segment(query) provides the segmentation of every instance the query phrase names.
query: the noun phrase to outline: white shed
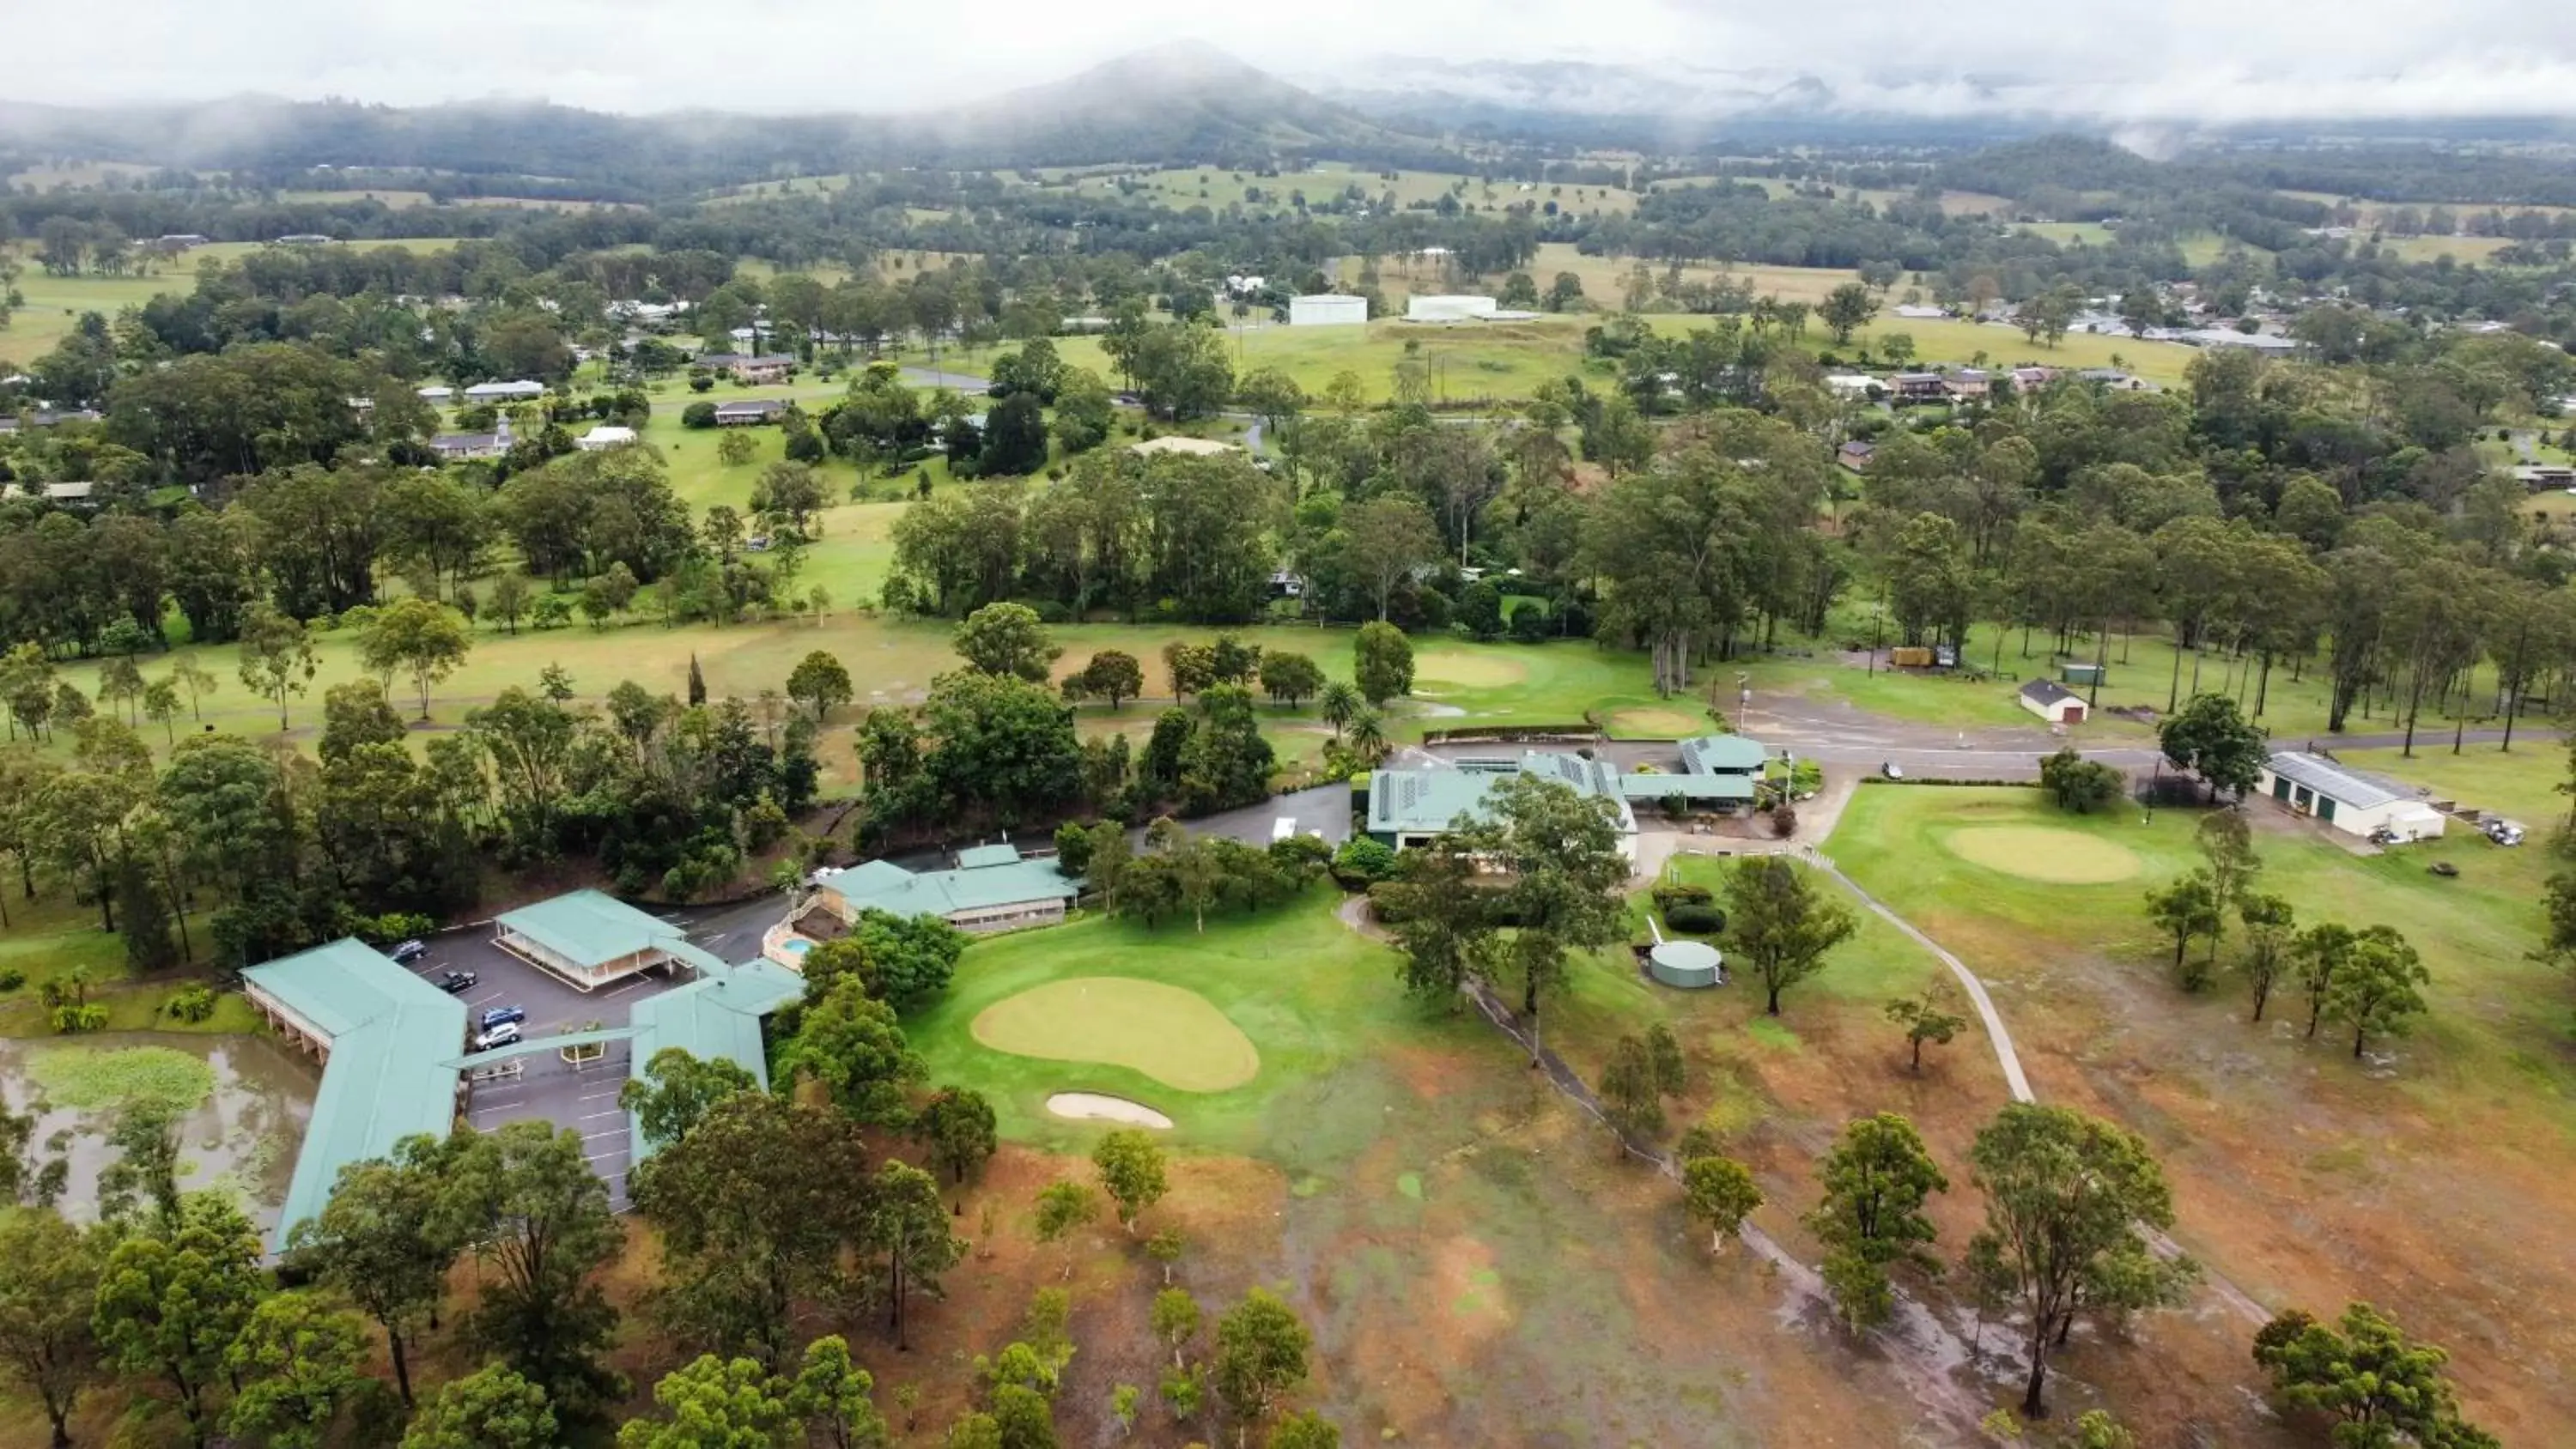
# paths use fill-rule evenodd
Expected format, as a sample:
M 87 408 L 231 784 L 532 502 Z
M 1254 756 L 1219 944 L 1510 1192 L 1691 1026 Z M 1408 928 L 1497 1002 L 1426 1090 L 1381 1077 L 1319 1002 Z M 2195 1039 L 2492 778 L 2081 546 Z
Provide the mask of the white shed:
M 1290 300 L 1289 326 L 1364 325 L 1368 320 L 1367 298 L 1355 295 L 1327 293 L 1296 296 Z
M 1496 299 L 1489 296 L 1461 295 L 1414 295 L 1407 298 L 1406 320 L 1440 322 L 1483 319 L 1492 317 L 1497 311 Z
M 2273 753 L 2258 776 L 2257 790 L 2295 814 L 2310 816 L 2347 833 L 2366 837 L 2384 828 L 2403 840 L 2432 839 L 2444 834 L 2446 819 L 2410 788 L 2304 751 L 2285 751 Z
M 638 439 L 635 430 L 629 427 L 602 423 L 594 426 L 575 442 L 581 451 L 598 451 L 634 443 Z
M 2082 723 L 2087 718 L 2087 708 L 2083 697 L 2050 680 L 2033 680 L 2021 687 L 2019 697 L 2022 707 L 2055 725 Z

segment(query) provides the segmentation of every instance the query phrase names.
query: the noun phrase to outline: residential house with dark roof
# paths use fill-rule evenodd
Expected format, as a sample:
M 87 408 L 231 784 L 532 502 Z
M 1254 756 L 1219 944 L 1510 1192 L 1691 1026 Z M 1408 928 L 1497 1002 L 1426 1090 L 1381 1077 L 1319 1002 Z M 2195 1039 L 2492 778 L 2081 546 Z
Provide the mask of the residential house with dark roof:
M 726 352 L 701 354 L 694 360 L 697 365 L 712 371 L 726 372 L 741 382 L 757 384 L 778 382 L 786 379 L 796 364 L 796 358 L 790 354 L 743 354 Z
M 785 413 L 789 405 L 785 399 L 761 398 L 718 403 L 715 408 L 715 421 L 718 426 L 750 426 L 777 422 Z
M 1864 440 L 1852 440 L 1844 443 L 1837 449 L 1836 460 L 1839 465 L 1853 473 L 1865 473 L 1874 454 L 1874 445 Z

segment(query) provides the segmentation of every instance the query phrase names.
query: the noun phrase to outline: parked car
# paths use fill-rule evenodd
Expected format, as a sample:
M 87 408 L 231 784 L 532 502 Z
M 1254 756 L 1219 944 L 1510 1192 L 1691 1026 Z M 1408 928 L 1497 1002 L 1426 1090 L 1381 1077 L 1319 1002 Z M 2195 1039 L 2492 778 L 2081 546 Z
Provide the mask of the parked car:
M 2525 840 L 2525 827 L 2510 821 L 2499 820 L 2485 826 L 2485 833 L 2492 842 L 2500 846 L 2520 846 Z
M 1905 777 L 1900 766 L 1891 760 L 1881 764 L 1881 775 L 1888 780 L 1901 780 Z
M 2429 872 L 2439 877 L 2454 878 L 2460 874 L 2457 864 L 2447 861 L 2438 861 L 2427 867 Z
M 480 1052 L 518 1043 L 522 1038 L 522 1028 L 517 1022 L 508 1022 L 485 1029 L 473 1039 L 473 1050 Z
M 474 987 L 480 979 L 475 972 L 463 970 L 449 970 L 439 976 L 435 983 L 441 990 L 454 995 Z
M 524 1023 L 528 1016 L 523 1006 L 512 1004 L 490 1008 L 482 1013 L 480 1024 L 487 1032 L 500 1026 Z
M 402 942 L 393 947 L 388 954 L 392 960 L 399 964 L 407 964 L 421 959 L 427 955 L 429 949 L 423 941 L 416 939 L 410 939 Z

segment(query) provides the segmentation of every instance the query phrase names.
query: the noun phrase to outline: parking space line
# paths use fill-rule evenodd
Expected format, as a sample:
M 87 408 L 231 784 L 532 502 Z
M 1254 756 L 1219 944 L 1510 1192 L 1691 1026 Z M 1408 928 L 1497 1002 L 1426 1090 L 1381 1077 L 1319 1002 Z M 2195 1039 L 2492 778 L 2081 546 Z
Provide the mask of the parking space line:
M 593 1113 L 574 1119 L 578 1121 L 597 1120 L 612 1117 L 620 1117 L 627 1115 L 621 1110 L 613 1109 L 606 1111 Z

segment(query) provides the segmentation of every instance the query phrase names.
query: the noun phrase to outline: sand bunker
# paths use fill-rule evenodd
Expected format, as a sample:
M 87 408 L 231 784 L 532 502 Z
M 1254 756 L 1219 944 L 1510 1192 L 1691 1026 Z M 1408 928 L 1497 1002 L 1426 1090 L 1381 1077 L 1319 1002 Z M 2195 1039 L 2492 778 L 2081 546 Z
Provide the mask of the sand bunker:
M 1046 1101 L 1047 1110 L 1054 1115 L 1074 1120 L 1105 1121 L 1167 1131 L 1174 1126 L 1172 1120 L 1160 1112 L 1124 1098 L 1085 1092 L 1066 1092 L 1051 1095 Z

